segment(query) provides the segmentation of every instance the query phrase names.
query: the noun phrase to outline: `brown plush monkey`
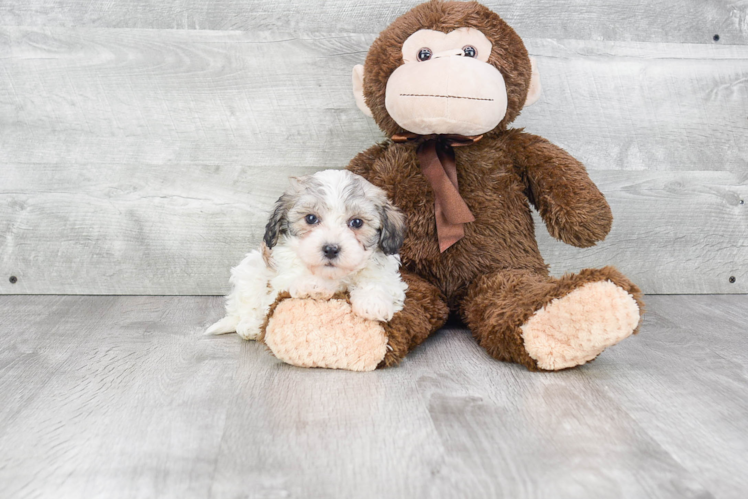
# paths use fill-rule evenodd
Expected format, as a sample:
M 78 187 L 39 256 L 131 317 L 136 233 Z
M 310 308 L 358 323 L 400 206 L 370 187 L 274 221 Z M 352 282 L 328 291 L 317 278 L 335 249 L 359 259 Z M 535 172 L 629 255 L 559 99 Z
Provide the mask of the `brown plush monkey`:
M 638 330 L 643 309 L 640 290 L 615 268 L 588 269 L 558 278 L 551 277 L 536 244 L 530 204 L 538 210 L 551 235 L 573 246 L 588 247 L 605 238 L 613 224 L 610 208 L 580 162 L 542 138 L 508 127 L 524 106 L 536 101 L 540 90 L 538 74 L 519 36 L 495 13 L 475 2 L 445 2 L 434 0 L 415 7 L 384 30 L 370 48 L 364 66 L 354 68 L 353 79 L 357 103 L 391 139 L 357 155 L 347 167 L 383 189 L 408 218 L 408 235 L 401 250 L 403 279 L 409 284 L 404 309 L 384 326 L 389 346 L 380 366 L 396 365 L 407 353 L 443 325 L 450 311 L 460 315 L 480 344 L 496 359 L 521 363 L 531 370 L 558 370 L 583 364 Z

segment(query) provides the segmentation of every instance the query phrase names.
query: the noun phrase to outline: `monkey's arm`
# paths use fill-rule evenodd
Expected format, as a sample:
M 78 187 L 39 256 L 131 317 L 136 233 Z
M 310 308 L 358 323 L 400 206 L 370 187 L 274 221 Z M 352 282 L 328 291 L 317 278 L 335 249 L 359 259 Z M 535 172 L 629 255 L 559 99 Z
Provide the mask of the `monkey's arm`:
M 529 199 L 539 212 L 552 236 L 568 244 L 580 247 L 589 247 L 604 239 L 611 229 L 613 218 L 610 208 L 602 194 L 589 177 L 584 166 L 565 151 L 540 137 L 522 132 L 511 134 L 508 145 L 515 163 L 527 187 L 526 192 Z

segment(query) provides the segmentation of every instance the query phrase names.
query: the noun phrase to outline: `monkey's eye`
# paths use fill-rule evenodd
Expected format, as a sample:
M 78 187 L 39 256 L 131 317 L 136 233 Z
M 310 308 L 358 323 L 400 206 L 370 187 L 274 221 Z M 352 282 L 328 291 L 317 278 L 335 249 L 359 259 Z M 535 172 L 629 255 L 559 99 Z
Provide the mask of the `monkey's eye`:
M 305 221 L 310 225 L 316 224 L 318 221 L 319 220 L 317 216 L 313 214 L 309 214 L 305 216 Z
M 426 61 L 430 59 L 432 55 L 432 51 L 428 48 L 424 47 L 419 50 L 418 55 L 418 60 L 421 61 Z
M 462 48 L 464 56 L 473 58 L 476 57 L 477 53 L 476 49 L 472 46 L 468 45 Z
M 362 227 L 364 223 L 362 219 L 356 218 L 352 219 L 348 221 L 348 226 L 352 228 L 357 229 Z

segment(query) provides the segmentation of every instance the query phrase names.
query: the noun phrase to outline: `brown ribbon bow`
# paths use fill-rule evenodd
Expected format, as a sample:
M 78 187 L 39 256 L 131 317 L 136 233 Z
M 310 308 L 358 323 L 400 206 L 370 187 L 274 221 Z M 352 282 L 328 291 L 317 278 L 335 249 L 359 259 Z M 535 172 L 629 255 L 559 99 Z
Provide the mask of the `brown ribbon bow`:
M 457 177 L 455 155 L 453 147 L 465 146 L 475 143 L 484 136 L 467 136 L 448 134 L 421 135 L 409 133 L 393 135 L 392 140 L 397 143 L 418 142 L 417 152 L 422 172 L 430 184 L 435 196 L 435 213 L 437 232 L 440 250 L 442 253 L 464 236 L 464 224 L 476 220 L 460 194 Z

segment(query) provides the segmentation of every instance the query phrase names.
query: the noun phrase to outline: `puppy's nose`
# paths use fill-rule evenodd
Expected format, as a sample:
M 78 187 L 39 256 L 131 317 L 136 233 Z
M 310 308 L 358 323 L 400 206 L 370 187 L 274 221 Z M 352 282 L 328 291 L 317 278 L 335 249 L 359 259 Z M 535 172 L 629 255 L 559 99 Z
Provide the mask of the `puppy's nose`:
M 328 259 L 333 259 L 338 255 L 340 250 L 338 245 L 328 244 L 327 244 L 322 248 L 324 256 Z

